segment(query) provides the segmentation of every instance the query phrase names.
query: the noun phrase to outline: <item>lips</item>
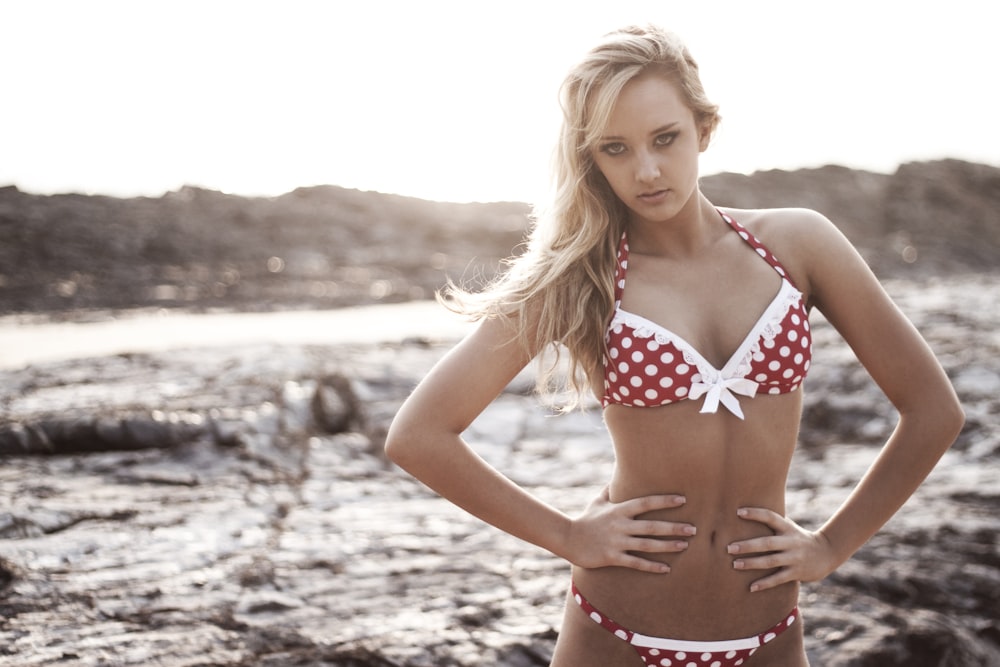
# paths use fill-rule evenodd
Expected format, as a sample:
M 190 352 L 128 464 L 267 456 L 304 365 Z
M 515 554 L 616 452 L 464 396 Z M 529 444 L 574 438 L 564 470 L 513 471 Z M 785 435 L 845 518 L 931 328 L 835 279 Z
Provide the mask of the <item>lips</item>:
M 645 203 L 650 204 L 658 203 L 665 199 L 669 192 L 669 189 L 664 189 L 641 193 L 637 196 L 639 200 Z

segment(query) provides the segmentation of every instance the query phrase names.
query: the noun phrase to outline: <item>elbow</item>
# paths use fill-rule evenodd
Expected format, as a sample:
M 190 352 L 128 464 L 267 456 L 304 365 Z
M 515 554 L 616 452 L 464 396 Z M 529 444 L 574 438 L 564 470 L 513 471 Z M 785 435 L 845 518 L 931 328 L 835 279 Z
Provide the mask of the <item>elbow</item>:
M 965 426 L 966 418 L 965 412 L 954 388 L 949 384 L 948 390 L 938 403 L 938 422 L 949 447 L 956 441 Z
M 426 435 L 426 429 L 405 417 L 398 415 L 391 423 L 386 435 L 384 446 L 384 454 L 389 461 L 412 474 L 414 467 L 422 460 L 426 459 L 429 453 L 428 448 L 429 441 Z
M 946 421 L 950 429 L 949 447 L 956 440 L 961 433 L 966 423 L 966 416 L 963 408 L 957 397 L 953 395 L 953 400 L 948 403 L 945 413 L 947 414 Z
M 964 428 L 966 417 L 964 410 L 955 394 L 951 391 L 948 396 L 939 398 L 933 405 L 927 405 L 909 412 L 914 427 L 923 433 L 924 437 L 939 443 L 942 451 L 949 449 L 955 442 Z
M 400 428 L 397 419 L 392 422 L 386 436 L 384 447 L 384 452 L 387 459 L 398 466 L 405 468 L 405 464 L 413 445 L 403 436 L 404 430 Z
M 405 404 L 391 422 L 386 433 L 383 449 L 386 459 L 416 477 L 421 478 L 437 466 L 451 460 L 461 443 L 460 432 L 437 416 L 428 416 L 425 411 L 409 409 Z

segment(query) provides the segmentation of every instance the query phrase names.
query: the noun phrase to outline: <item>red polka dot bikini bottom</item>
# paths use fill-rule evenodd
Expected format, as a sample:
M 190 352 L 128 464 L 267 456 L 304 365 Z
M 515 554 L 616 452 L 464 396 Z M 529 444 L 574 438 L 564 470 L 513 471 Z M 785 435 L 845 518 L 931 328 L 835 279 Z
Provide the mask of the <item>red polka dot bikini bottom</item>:
M 773 640 L 796 622 L 799 614 L 798 606 L 773 627 L 757 635 L 741 639 L 717 641 L 689 641 L 647 636 L 629 630 L 607 617 L 586 600 L 573 583 L 572 593 L 575 600 L 590 618 L 620 639 L 631 644 L 645 664 L 661 667 L 739 667 L 763 645 Z

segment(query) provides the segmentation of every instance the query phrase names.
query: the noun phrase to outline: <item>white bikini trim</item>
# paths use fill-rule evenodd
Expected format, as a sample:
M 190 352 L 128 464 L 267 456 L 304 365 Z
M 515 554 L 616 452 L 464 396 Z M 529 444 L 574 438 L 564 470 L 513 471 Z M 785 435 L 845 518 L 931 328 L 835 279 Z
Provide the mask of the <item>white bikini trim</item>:
M 791 307 L 801 302 L 802 294 L 787 279 L 783 278 L 778 292 L 737 349 L 721 369 L 717 369 L 682 337 L 648 319 L 617 307 L 610 326 L 623 325 L 632 329 L 634 337 L 643 339 L 654 338 L 659 344 L 671 344 L 681 352 L 686 362 L 695 366 L 699 372 L 689 389 L 688 398 L 694 399 L 706 396 L 701 413 L 715 413 L 720 403 L 740 419 L 744 418 L 739 402 L 733 393 L 753 398 L 760 384 L 745 378 L 750 373 L 752 357 L 761 350 L 762 344 L 772 341 L 781 331 L 781 324 Z
M 712 653 L 724 651 L 752 649 L 762 646 L 760 639 L 756 636 L 740 639 L 716 641 L 688 641 L 646 636 L 634 632 L 630 644 L 643 647 L 695 653 L 702 653 L 707 652 Z

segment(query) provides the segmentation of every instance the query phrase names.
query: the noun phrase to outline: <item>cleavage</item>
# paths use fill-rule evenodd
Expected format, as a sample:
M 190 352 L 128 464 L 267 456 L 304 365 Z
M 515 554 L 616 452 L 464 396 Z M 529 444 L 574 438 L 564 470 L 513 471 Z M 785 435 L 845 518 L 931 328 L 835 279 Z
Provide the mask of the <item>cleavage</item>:
M 670 261 L 639 255 L 631 257 L 620 309 L 647 319 L 681 338 L 717 369 L 721 369 L 737 351 L 780 291 L 781 279 L 773 269 L 751 250 L 749 254 L 757 261 L 748 266 L 742 261 L 732 262 L 741 266 L 727 266 L 720 262 L 700 265 L 698 269 L 675 265 Z

